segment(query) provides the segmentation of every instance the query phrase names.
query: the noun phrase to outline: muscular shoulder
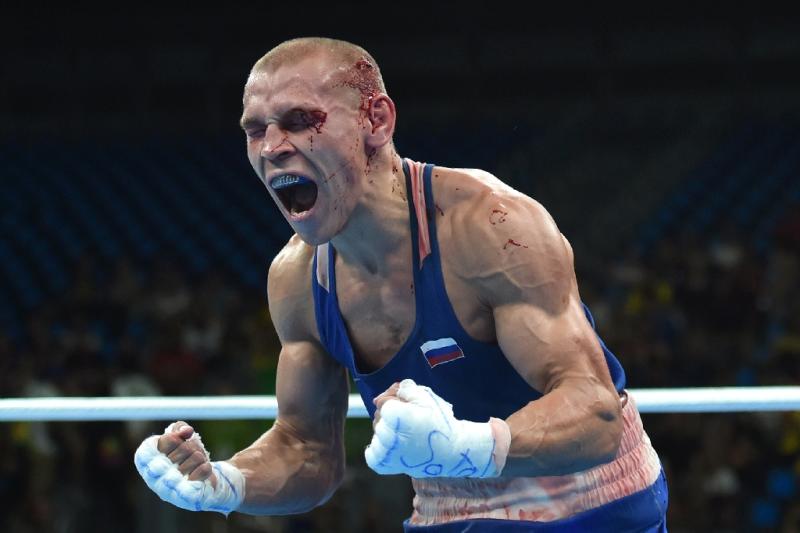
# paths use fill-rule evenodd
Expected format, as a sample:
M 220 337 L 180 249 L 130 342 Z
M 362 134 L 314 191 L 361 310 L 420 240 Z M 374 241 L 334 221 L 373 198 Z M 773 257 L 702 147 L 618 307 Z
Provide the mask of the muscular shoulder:
M 316 337 L 316 329 L 314 320 L 313 299 L 311 292 L 311 272 L 314 250 L 295 234 L 273 260 L 269 268 L 268 283 L 268 296 L 270 313 L 278 334 L 283 341 L 311 336 Z
M 450 209 L 458 207 L 467 208 L 474 202 L 489 194 L 497 194 L 520 195 L 518 192 L 490 173 L 479 169 L 451 168 L 435 166 L 433 170 L 432 181 L 437 206 L 441 208 L 440 214 L 446 208 Z
M 517 191 L 489 173 L 477 170 L 442 169 L 438 181 L 434 180 L 434 190 L 437 200 L 437 218 L 439 242 L 443 258 L 455 274 L 479 288 L 489 302 L 501 298 L 506 302 L 510 299 L 530 300 L 532 296 L 545 303 L 561 299 L 561 295 L 568 293 L 574 283 L 574 274 L 572 250 L 551 216 L 539 202 Z

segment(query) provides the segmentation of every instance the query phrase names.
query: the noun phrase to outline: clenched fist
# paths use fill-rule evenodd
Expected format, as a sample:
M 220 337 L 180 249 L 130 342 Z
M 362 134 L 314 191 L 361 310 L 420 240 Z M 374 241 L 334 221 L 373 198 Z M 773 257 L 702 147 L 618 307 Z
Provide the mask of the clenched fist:
M 194 432 L 193 428 L 184 422 L 178 421 L 167 427 L 162 435 L 154 435 L 144 440 L 135 453 L 135 465 L 147 485 L 163 500 L 184 509 L 196 511 L 207 510 L 222 512 L 226 515 L 237 508 L 244 498 L 245 480 L 238 468 L 224 461 L 212 462 L 198 433 Z
M 408 378 L 390 388 L 375 399 L 377 408 L 374 425 L 374 437 L 365 451 L 366 463 L 376 472 L 382 474 L 395 474 L 404 473 L 416 478 L 439 477 L 467 477 L 478 478 L 499 476 L 504 467 L 510 443 L 510 432 L 505 421 L 493 418 L 483 424 L 454 418 L 452 405 L 441 398 L 428 387 L 418 385 Z

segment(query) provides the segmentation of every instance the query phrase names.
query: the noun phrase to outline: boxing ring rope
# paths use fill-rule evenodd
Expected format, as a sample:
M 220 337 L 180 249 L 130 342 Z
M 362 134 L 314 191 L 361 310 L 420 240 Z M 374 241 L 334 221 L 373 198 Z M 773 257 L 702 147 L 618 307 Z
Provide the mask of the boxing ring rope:
M 151 397 L 60 397 L 0 399 L 0 421 L 79 421 L 122 420 L 188 420 L 273 419 L 277 414 L 277 404 L 275 396 L 247 396 Z M 666 388 L 629 389 L 642 413 L 692 413 L 778 411 L 800 411 L 800 386 L 767 386 L 759 387 Z M 359 395 L 355 394 L 349 396 L 348 418 L 367 418 L 367 412 Z

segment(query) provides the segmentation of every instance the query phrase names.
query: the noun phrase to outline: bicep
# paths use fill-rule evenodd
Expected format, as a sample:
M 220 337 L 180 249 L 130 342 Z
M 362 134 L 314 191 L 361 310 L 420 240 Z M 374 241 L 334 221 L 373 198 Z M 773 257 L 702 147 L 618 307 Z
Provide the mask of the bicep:
M 534 388 L 545 393 L 573 378 L 583 378 L 602 383 L 603 387 L 611 387 L 611 380 L 599 341 L 585 315 L 578 290 L 571 248 L 545 209 L 532 200 L 511 198 L 505 201 L 505 224 L 493 226 L 485 242 L 494 247 L 494 254 L 485 252 L 484 256 L 493 258 L 493 264 L 481 270 L 492 274 L 482 277 L 485 299 L 492 311 L 498 343 L 513 366 Z
M 574 380 L 592 381 L 606 388 L 613 387 L 610 376 L 599 341 L 584 314 L 579 298 L 570 296 L 564 308 L 554 312 L 532 302 L 510 302 L 498 305 L 493 310 L 498 342 L 503 352 L 517 372 L 533 387 L 543 393 L 547 393 L 565 383 Z
M 348 406 L 349 387 L 346 370 L 327 354 L 315 340 L 297 340 L 283 343 L 279 359 L 276 380 L 276 394 L 279 414 L 276 423 L 305 441 L 313 440 L 322 443 L 341 443 L 341 436 Z

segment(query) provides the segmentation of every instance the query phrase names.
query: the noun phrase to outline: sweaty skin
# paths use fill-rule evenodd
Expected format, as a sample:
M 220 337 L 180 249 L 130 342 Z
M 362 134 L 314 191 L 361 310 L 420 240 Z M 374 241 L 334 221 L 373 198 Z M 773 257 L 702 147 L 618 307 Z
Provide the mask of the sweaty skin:
M 315 323 L 310 280 L 314 245 L 331 241 L 335 247 L 339 305 L 362 372 L 381 368 L 397 352 L 411 332 L 415 315 L 411 243 L 403 166 L 392 144 L 396 113 L 392 100 L 381 91 L 366 97 L 345 82 L 347 67 L 332 61 L 327 53 L 318 53 L 271 68 L 253 70 L 245 88 L 242 126 L 246 133 L 249 161 L 296 234 L 272 262 L 268 281 L 270 311 L 282 345 L 277 373 L 278 420 L 258 441 L 230 459 L 246 476 L 246 497 L 239 511 L 255 514 L 278 514 L 304 511 L 326 501 L 341 482 L 345 465 L 342 437 L 349 390 L 345 372 L 322 348 Z M 445 285 L 458 319 L 469 334 L 480 341 L 496 341 L 520 375 L 545 395 L 507 418 L 512 440 L 503 476 L 539 476 L 575 472 L 609 461 L 617 451 L 621 434 L 620 401 L 612 382 L 597 338 L 583 314 L 575 278 L 571 248 L 543 207 L 483 171 L 436 167 L 432 178 L 438 216 L 437 227 Z M 319 187 L 314 208 L 299 215 L 288 211 L 268 184 L 272 178 L 288 173 L 305 176 Z M 195 453 L 190 428 L 160 438 L 159 449 L 168 450 L 183 472 L 202 480 L 211 474 L 206 461 Z M 377 400 L 378 407 L 395 394 L 391 389 Z M 306 120 L 324 115 L 324 122 Z

